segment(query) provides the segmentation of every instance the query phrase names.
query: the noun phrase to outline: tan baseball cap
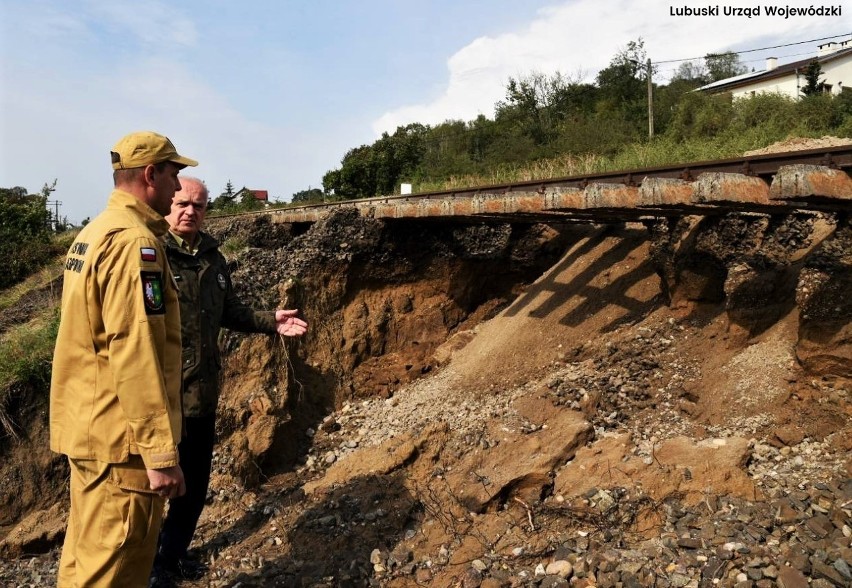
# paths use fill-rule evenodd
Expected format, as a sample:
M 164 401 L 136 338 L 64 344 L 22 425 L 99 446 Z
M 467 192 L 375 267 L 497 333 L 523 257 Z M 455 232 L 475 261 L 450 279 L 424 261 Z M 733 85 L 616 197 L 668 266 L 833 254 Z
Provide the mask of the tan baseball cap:
M 182 167 L 199 165 L 197 161 L 178 154 L 172 142 L 165 136 L 149 131 L 142 131 L 129 134 L 118 141 L 111 151 L 112 166 L 114 170 L 138 168 L 166 161 L 174 163 Z

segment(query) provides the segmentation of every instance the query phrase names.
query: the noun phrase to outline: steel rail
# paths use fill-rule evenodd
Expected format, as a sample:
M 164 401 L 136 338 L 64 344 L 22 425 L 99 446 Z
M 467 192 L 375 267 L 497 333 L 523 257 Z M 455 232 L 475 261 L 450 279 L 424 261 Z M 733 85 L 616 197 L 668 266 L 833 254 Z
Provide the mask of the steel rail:
M 422 198 L 456 196 L 469 196 L 481 194 L 501 194 L 516 191 L 529 191 L 565 187 L 585 188 L 589 183 L 608 183 L 638 186 L 645 177 L 667 178 L 694 181 L 701 173 L 734 173 L 759 177 L 770 181 L 780 167 L 792 165 L 813 165 L 848 171 L 852 170 L 852 144 L 837 147 L 758 155 L 736 158 L 703 161 L 644 168 L 576 175 L 558 178 L 524 181 L 467 188 L 425 192 L 409 195 L 396 195 L 359 199 L 360 202 L 375 200 L 380 201 L 407 198 Z

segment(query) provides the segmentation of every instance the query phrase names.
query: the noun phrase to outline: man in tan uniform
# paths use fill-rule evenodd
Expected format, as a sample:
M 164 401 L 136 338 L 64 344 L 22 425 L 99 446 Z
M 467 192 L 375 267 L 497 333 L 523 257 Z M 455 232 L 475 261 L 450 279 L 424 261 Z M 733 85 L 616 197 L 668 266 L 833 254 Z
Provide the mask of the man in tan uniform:
M 185 485 L 176 450 L 181 437 L 181 353 L 179 308 L 175 284 L 160 238 L 168 229 L 167 216 L 175 192 L 179 190 L 178 171 L 198 162 L 179 155 L 169 138 L 150 132 L 136 132 L 122 138 L 111 151 L 115 188 L 104 211 L 79 233 L 66 258 L 60 323 L 52 370 L 50 414 L 51 449 L 69 456 L 71 509 L 58 575 L 58 586 L 146 586 L 156 550 L 157 538 L 166 499 L 184 494 Z

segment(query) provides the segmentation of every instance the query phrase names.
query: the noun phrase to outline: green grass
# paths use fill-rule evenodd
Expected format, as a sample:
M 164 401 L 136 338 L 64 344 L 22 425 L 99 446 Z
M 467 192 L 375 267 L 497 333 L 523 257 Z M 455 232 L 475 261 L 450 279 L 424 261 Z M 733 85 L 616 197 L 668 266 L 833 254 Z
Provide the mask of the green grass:
M 59 323 L 59 313 L 57 309 L 46 309 L 41 316 L 4 334 L 0 342 L 0 389 L 7 389 L 14 381 L 31 381 L 37 383 L 49 383 L 50 365 Z
M 414 193 L 460 189 L 488 185 L 557 178 L 690 163 L 720 159 L 741 157 L 745 152 L 765 147 L 788 137 L 758 129 L 752 129 L 744 133 L 730 134 L 711 140 L 705 138 L 676 140 L 663 136 L 648 142 L 630 144 L 617 154 L 609 157 L 591 154 L 585 155 L 568 155 L 521 164 L 501 165 L 482 175 L 469 175 L 452 177 L 446 180 L 422 182 L 414 187 Z M 822 136 L 819 132 L 797 132 L 796 136 L 805 138 Z
M 233 237 L 225 240 L 221 245 L 220 249 L 223 253 L 227 255 L 236 253 L 244 249 L 248 246 L 246 241 L 241 238 L 233 238 Z
M 53 352 L 59 323 L 60 292 L 57 285 L 54 294 L 28 323 L 13 326 L 0 336 L 0 433 L 15 439 L 19 438 L 17 427 L 8 411 L 9 402 L 16 390 L 22 385 L 32 386 L 48 394 Z M 0 313 L 20 302 L 29 293 L 44 288 L 60 278 L 63 272 L 65 253 L 76 235 L 76 231 L 69 231 L 54 237 L 50 247 L 57 254 L 45 265 L 19 283 L 0 292 Z
M 16 385 L 23 383 L 43 390 L 47 394 L 50 379 L 52 359 L 59 322 L 59 309 L 45 309 L 41 316 L 25 324 L 8 331 L 0 340 L 0 426 L 8 437 L 19 438 L 15 423 L 7 411 L 8 403 L 14 393 Z
M 37 290 L 62 276 L 66 254 L 78 231 L 67 231 L 53 237 L 51 244 L 53 256 L 37 270 L 18 283 L 0 291 L 0 312 L 14 305 L 24 296 L 33 290 Z M 57 305 L 59 295 L 57 291 Z
M 0 311 L 6 310 L 14 305 L 22 299 L 25 295 L 34 290 L 40 289 L 48 285 L 53 281 L 58 279 L 62 274 L 65 257 L 63 253 L 62 257 L 57 257 L 44 267 L 29 276 L 23 281 L 0 292 Z M 55 299 L 58 306 L 60 293 L 57 288 Z

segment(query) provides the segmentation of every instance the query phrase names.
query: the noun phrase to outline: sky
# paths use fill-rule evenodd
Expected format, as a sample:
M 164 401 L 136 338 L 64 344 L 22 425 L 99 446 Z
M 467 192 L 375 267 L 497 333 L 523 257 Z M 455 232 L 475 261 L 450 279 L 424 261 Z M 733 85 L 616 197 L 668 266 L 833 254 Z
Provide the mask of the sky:
M 749 68 L 764 69 L 766 56 L 776 56 L 781 64 L 816 55 L 818 42 L 801 42 L 852 34 L 852 0 L 835 0 L 827 5 L 791 0 L 730 1 L 720 4 L 650 0 L 301 0 L 186 0 L 181 2 L 112 0 L 0 0 L 0 187 L 23 186 L 32 194 L 56 180 L 51 199 L 60 202 L 60 214 L 75 224 L 102 211 L 112 186 L 109 150 L 126 133 L 149 129 L 169 136 L 181 154 L 201 162 L 187 173 L 204 179 L 214 199 L 227 185 L 268 190 L 272 200 L 288 201 L 294 192 L 322 186 L 322 175 L 338 167 L 346 152 L 409 123 L 437 124 L 449 119 L 469 121 L 481 114 L 491 118 L 510 77 L 559 71 L 574 80 L 591 82 L 630 41 L 641 39 L 655 66 L 654 82 L 665 83 L 680 61 L 714 52 L 743 51 L 741 59 Z M 768 16 L 764 7 L 839 7 L 842 16 Z M 715 7 L 719 15 L 677 16 L 677 8 Z M 754 14 L 723 15 L 725 8 L 751 8 Z M 751 50 L 798 43 L 765 51 Z

